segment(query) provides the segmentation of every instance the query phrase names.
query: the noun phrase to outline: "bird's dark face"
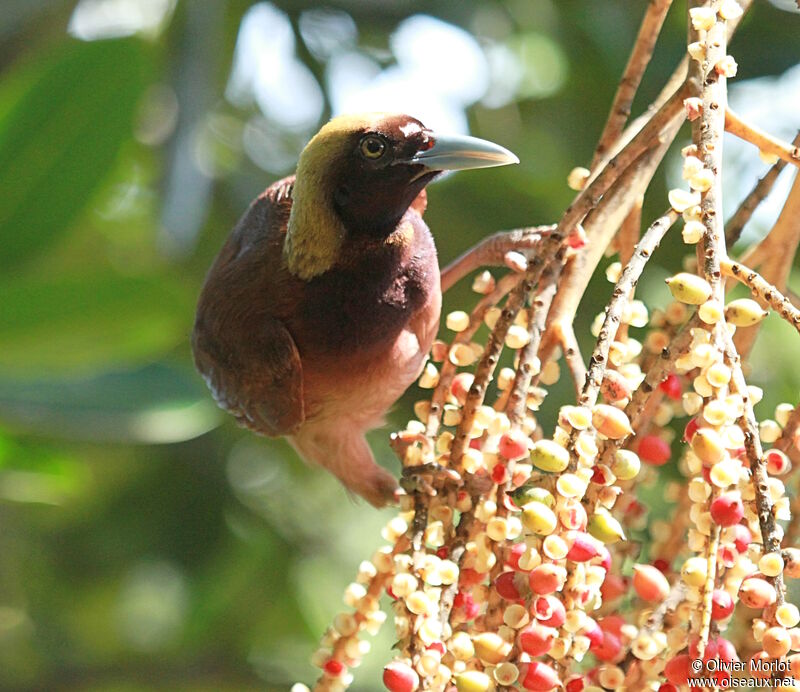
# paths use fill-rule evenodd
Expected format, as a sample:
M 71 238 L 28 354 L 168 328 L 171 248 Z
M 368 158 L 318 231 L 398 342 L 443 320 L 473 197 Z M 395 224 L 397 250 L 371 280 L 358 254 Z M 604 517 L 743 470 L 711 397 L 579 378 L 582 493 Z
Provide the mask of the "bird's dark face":
M 293 189 L 293 202 L 284 251 L 290 271 L 302 278 L 310 278 L 330 269 L 336 262 L 345 237 L 351 235 L 387 237 L 426 184 L 443 171 L 496 166 L 519 162 L 517 157 L 503 147 L 474 137 L 443 135 L 432 131 L 412 116 L 393 114 L 363 114 L 334 118 L 321 128 L 301 153 Z
M 435 146 L 435 135 L 416 119 L 405 116 L 395 116 L 382 119 L 373 126 L 352 134 L 348 139 L 348 145 L 338 162 L 335 187 L 333 191 L 333 206 L 348 233 L 386 235 L 394 229 L 399 220 L 423 188 L 441 171 L 423 164 L 417 157 Z

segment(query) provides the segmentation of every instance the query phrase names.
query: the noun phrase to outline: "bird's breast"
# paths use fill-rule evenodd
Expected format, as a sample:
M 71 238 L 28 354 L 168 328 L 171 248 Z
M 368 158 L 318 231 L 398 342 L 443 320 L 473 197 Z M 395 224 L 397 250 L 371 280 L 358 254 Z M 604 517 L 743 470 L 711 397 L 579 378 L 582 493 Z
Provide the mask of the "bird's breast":
M 297 315 L 298 322 L 292 332 L 305 359 L 338 359 L 350 353 L 365 359 L 375 352 L 386 353 L 409 325 L 420 317 L 419 313 L 428 311 L 433 297 L 437 306 L 440 289 L 438 263 L 432 238 L 422 219 L 416 213 L 407 215 L 396 236 L 363 252 L 357 247 L 351 249 L 353 256 L 341 266 L 313 279 L 306 285 Z

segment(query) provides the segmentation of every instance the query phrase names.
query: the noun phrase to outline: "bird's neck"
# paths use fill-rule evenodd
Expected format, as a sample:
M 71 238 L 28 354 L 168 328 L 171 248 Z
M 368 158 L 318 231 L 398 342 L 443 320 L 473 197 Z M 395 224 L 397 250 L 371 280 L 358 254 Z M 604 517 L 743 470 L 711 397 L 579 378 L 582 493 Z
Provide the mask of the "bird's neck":
M 323 167 L 299 166 L 292 193 L 293 200 L 284 245 L 284 254 L 289 272 L 304 280 L 309 280 L 331 269 L 337 261 L 345 235 L 345 228 L 333 209 L 331 185 L 325 178 L 317 173 Z

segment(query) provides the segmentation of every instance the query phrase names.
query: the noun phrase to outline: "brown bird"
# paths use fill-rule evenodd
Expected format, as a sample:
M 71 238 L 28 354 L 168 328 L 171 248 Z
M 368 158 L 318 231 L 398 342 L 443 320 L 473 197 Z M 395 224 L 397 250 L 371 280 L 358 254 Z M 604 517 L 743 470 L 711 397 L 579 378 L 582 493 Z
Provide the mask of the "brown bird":
M 426 205 L 425 186 L 442 171 L 503 165 L 518 162 L 517 157 L 498 145 L 472 137 L 438 135 L 408 115 L 368 114 L 335 118 L 322 127 L 301 153 L 296 174 L 275 183 L 257 198 L 236 225 L 208 273 L 200 297 L 192 339 L 195 362 L 219 405 L 233 414 L 241 425 L 266 436 L 286 436 L 304 460 L 326 467 L 349 489 L 379 507 L 391 500 L 399 487 L 393 475 L 376 464 L 364 434 L 383 423 L 384 414 L 420 373 L 438 327 L 441 304 L 440 273 L 433 239 L 422 217 Z

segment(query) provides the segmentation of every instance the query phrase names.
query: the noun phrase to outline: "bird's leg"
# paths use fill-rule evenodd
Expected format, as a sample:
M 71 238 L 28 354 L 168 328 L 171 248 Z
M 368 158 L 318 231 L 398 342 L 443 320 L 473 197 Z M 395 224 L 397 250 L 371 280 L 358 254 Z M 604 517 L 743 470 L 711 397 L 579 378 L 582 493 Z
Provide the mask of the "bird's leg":
M 469 273 L 483 266 L 507 266 L 516 271 L 524 271 L 524 260 L 536 253 L 542 239 L 548 235 L 556 226 L 549 225 L 525 228 L 506 232 L 499 232 L 485 239 L 467 251 L 444 268 L 441 272 L 441 283 L 442 291 L 446 291 Z

